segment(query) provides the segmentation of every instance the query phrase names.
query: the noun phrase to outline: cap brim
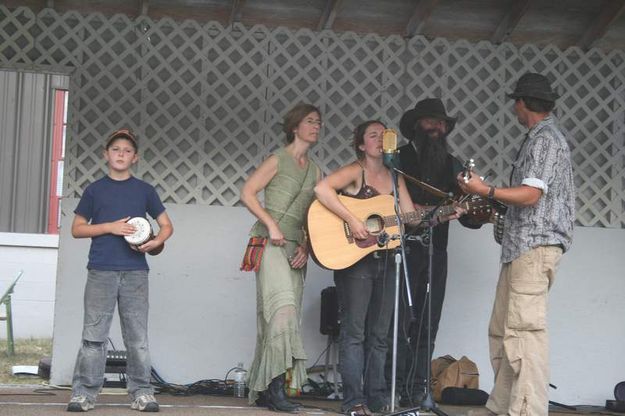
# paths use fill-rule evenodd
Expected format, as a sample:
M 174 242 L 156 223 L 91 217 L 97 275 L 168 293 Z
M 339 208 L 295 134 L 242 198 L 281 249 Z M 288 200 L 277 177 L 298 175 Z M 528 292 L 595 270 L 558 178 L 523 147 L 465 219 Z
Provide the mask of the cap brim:
M 106 146 L 107 146 L 115 140 L 121 138 L 123 138 L 129 140 L 133 142 L 135 149 L 137 146 L 137 140 L 134 134 L 130 131 L 126 129 L 121 129 L 112 133 L 109 137 L 106 142 Z
M 524 94 L 512 92 L 505 95 L 508 97 L 515 100 L 519 98 L 525 97 L 539 99 L 541 100 L 555 102 L 559 97 L 559 95 L 555 93 L 538 94 L 534 93 L 522 93 Z

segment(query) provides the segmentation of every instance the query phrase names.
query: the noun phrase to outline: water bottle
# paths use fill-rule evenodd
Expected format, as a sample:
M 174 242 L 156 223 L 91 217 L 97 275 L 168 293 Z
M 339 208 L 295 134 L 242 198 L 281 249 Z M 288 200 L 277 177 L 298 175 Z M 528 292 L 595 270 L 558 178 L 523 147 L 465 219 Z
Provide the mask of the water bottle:
M 245 382 L 246 376 L 246 371 L 243 367 L 243 363 L 239 362 L 235 368 L 233 373 L 234 383 L 233 389 L 234 397 L 241 398 L 245 398 L 245 390 L 246 386 Z

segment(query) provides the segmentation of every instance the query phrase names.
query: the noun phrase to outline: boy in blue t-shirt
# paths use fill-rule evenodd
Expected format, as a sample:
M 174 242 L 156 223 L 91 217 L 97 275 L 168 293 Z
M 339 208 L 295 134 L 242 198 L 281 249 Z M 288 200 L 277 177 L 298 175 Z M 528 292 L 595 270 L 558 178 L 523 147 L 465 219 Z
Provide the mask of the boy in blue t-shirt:
M 118 303 L 122 334 L 127 353 L 127 388 L 132 400 L 131 408 L 141 411 L 155 412 L 159 410 L 150 381 L 151 369 L 148 347 L 148 267 L 144 253 L 158 254 L 164 243 L 173 233 L 173 226 L 154 187 L 132 176 L 129 168 L 138 160 L 136 137 L 130 130 L 122 129 L 114 132 L 106 142 L 104 157 L 108 164 L 108 175 L 94 182 L 87 187 L 76 209 L 71 231 L 74 238 L 92 238 L 87 268 L 88 274 L 84 297 L 84 320 L 81 346 L 76 362 L 72 384 L 72 397 L 67 407 L 68 411 L 88 411 L 94 407 L 95 400 L 103 385 L 107 351 L 106 344 L 115 307 Z M 154 238 L 132 249 L 124 237 L 135 233 L 135 227 L 126 222 L 133 217 L 145 217 L 147 212 L 159 225 L 159 233 Z

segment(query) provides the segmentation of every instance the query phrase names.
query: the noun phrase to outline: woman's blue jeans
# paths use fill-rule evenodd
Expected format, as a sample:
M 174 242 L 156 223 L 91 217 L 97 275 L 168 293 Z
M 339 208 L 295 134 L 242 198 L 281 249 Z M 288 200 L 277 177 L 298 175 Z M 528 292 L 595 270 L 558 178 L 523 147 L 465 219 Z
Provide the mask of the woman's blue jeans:
M 374 410 L 380 408 L 388 403 L 384 370 L 387 348 L 387 335 L 393 311 L 395 286 L 393 251 L 372 253 L 349 268 L 335 272 L 334 277 L 338 295 L 340 326 L 339 349 L 339 363 L 343 386 L 343 397 L 342 410 L 346 411 L 356 404 L 366 404 Z

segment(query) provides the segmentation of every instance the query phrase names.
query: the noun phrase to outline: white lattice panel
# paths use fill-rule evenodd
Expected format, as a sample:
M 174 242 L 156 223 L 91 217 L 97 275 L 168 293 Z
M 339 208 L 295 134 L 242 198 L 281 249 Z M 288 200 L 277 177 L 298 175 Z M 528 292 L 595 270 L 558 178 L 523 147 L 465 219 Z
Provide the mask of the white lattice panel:
M 370 118 L 379 119 L 395 128 L 402 113 L 427 96 L 441 96 L 449 112 L 460 119 L 449 143 L 459 159 L 475 158 L 479 169 L 497 184 L 506 183 L 510 166 L 524 133 L 512 112 L 512 103 L 505 95 L 525 71 L 537 71 L 549 75 L 561 95 L 556 111 L 570 136 L 578 195 L 578 224 L 590 226 L 619 227 L 625 226 L 625 53 L 556 49 L 448 41 L 355 34 L 236 26 L 225 28 L 217 23 L 178 22 L 121 16 L 60 14 L 48 9 L 36 14 L 27 8 L 10 10 L 0 5 L 0 66 L 11 68 L 44 68 L 71 73 L 70 110 L 71 132 L 67 151 L 66 196 L 79 196 L 85 185 L 105 172 L 100 150 L 105 136 L 115 127 L 127 125 L 139 133 L 141 160 L 136 174 L 156 185 L 165 202 L 189 204 L 237 205 L 238 190 L 250 171 L 283 141 L 280 122 L 287 109 L 302 100 L 320 106 L 324 120 L 321 142 L 314 147 L 313 157 L 328 172 L 352 159 L 351 132 L 356 124 Z

